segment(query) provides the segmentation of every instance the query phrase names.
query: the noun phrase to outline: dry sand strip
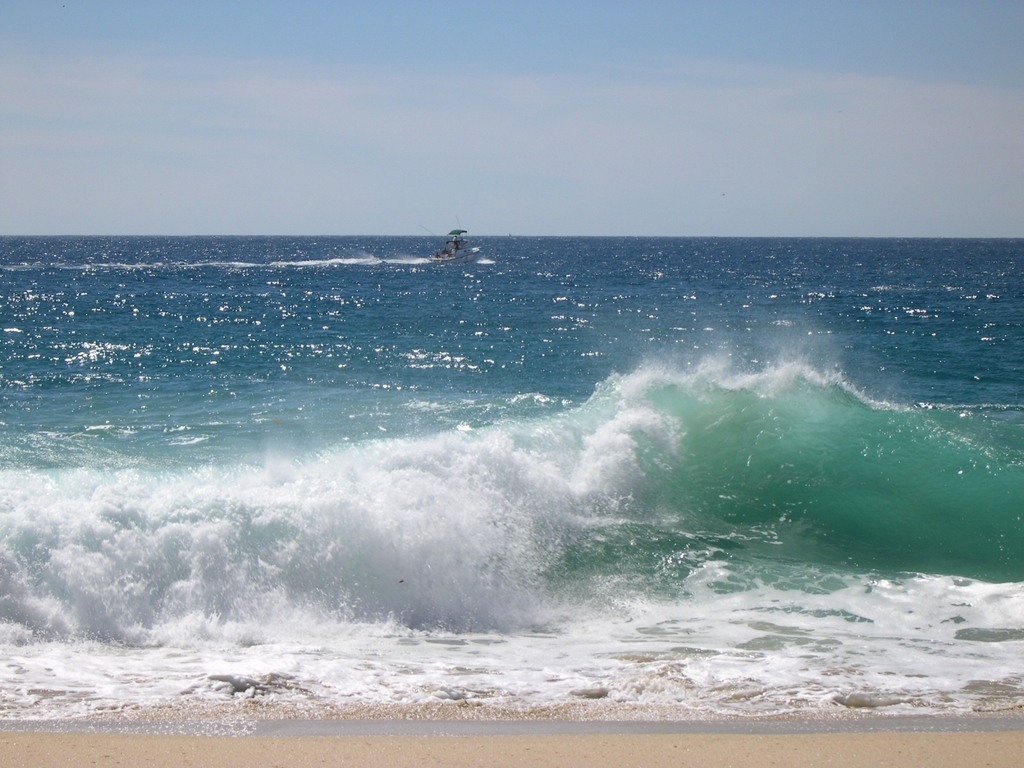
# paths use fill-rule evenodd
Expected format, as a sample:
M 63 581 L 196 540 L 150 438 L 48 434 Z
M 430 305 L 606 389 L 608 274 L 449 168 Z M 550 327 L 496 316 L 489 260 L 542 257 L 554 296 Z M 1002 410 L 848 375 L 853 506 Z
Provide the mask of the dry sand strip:
M 552 767 L 609 768 L 631 766 L 713 768 L 717 767 L 816 766 L 920 768 L 1002 766 L 1018 768 L 1024 764 L 1024 731 L 974 732 L 880 732 L 781 734 L 609 734 L 430 736 L 392 735 L 248 737 L 22 731 L 0 733 L 0 767 L 54 768 L 100 766 L 193 766 L 197 768 L 270 768 L 300 766 L 382 766 L 389 768 L 420 766 Z

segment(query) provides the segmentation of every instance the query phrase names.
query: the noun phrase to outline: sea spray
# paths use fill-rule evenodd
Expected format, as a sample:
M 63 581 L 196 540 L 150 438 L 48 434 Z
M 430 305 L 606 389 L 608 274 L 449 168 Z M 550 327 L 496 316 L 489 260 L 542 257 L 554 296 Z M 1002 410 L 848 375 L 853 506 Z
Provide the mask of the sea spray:
M 581 599 L 616 600 L 633 590 L 649 600 L 683 591 L 692 569 L 711 559 L 725 564 L 735 583 L 770 580 L 774 562 L 819 566 L 840 573 L 942 573 L 1000 581 L 1022 581 L 1019 487 L 1024 487 L 1024 456 L 985 438 L 1005 429 L 997 419 L 984 424 L 942 411 L 892 407 L 866 400 L 836 376 L 787 364 L 740 377 L 724 371 L 648 368 L 604 382 L 589 403 L 558 415 L 417 439 L 400 438 L 335 449 L 305 462 L 254 468 L 205 468 L 197 471 L 83 470 L 2 473 L 4 579 L 10 584 L 5 615 L 43 633 L 141 641 L 154 626 L 192 613 L 258 624 L 281 600 L 339 621 L 394 619 L 411 628 L 514 630 L 533 621 L 531 607 Z

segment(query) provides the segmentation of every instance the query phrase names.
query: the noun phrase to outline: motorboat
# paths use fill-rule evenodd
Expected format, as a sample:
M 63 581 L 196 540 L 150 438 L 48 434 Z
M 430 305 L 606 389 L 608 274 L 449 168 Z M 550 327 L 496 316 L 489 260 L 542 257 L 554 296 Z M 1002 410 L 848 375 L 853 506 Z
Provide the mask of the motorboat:
M 444 246 L 432 256 L 431 261 L 442 263 L 464 263 L 474 261 L 481 247 L 470 247 L 463 236 L 468 231 L 461 229 L 455 229 L 449 232 Z

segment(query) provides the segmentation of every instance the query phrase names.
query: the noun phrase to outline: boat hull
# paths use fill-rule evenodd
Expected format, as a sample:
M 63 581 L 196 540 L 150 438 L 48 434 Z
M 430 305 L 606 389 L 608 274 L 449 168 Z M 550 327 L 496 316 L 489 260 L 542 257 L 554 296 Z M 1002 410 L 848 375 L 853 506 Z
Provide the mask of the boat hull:
M 442 251 L 434 255 L 431 261 L 438 263 L 465 263 L 475 261 L 480 250 L 479 246 L 462 250 L 453 255 L 449 255 Z

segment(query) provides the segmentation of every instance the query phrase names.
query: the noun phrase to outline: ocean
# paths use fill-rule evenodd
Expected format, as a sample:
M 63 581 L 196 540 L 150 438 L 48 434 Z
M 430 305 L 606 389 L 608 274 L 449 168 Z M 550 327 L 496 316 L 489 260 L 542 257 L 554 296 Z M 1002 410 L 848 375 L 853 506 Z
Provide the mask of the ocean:
M 666 717 L 817 715 L 864 707 L 893 714 L 1016 709 L 1024 690 L 1024 240 L 543 238 L 479 237 L 480 261 L 459 265 L 430 263 L 439 240 L 425 237 L 0 237 L 0 720 L 63 719 L 132 712 L 237 712 L 275 704 L 304 713 L 473 711 L 482 716 L 543 716 L 547 711 Z

